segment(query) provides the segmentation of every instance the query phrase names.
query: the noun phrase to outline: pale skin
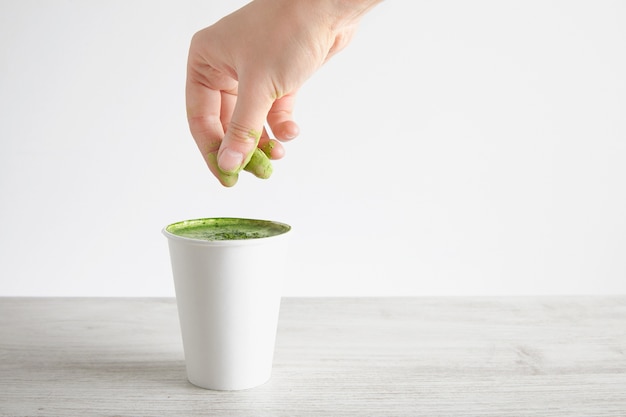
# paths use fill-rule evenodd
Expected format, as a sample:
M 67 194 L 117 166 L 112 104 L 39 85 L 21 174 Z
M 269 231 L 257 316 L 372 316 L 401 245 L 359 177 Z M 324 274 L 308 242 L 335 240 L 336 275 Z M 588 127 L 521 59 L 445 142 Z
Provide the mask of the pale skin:
M 284 157 L 285 151 L 282 143 L 293 139 L 299 135 L 299 127 L 293 119 L 295 96 L 302 84 L 332 56 L 344 48 L 351 40 L 362 16 L 382 0 L 254 0 L 245 6 L 195 34 L 190 45 L 187 73 L 186 98 L 188 120 L 191 133 L 210 170 L 223 186 L 231 187 L 236 184 L 240 172 L 244 169 L 261 178 L 268 178 L 272 171 L 271 161 Z M 264 123 L 269 126 L 275 137 L 270 139 Z

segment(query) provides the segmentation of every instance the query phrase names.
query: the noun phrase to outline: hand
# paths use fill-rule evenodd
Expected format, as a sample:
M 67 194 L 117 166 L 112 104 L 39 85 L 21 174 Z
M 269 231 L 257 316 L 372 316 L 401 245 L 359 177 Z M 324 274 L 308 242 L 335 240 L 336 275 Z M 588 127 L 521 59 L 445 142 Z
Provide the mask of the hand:
M 268 178 L 272 171 L 270 159 L 280 159 L 285 155 L 282 143 L 298 136 L 299 128 L 293 119 L 295 95 L 302 84 L 334 54 L 344 48 L 351 39 L 361 16 L 379 1 L 373 0 L 255 0 L 237 11 L 195 34 L 191 42 L 188 61 L 186 95 L 188 120 L 191 133 L 210 170 L 224 186 L 233 186 L 237 181 L 239 172 L 244 168 L 261 178 Z M 266 120 L 277 139 L 270 139 L 264 126 Z

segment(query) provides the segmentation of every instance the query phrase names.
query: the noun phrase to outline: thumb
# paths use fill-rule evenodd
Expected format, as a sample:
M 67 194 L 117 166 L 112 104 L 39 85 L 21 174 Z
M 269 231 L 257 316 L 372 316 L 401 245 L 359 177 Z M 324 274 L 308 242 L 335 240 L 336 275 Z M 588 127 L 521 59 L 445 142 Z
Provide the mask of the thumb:
M 237 101 L 230 121 L 227 127 L 217 155 L 218 168 L 227 174 L 237 173 L 243 169 L 250 160 L 262 134 L 265 120 L 273 102 L 272 96 L 267 95 L 263 96 L 259 91 L 251 91 L 240 81 Z

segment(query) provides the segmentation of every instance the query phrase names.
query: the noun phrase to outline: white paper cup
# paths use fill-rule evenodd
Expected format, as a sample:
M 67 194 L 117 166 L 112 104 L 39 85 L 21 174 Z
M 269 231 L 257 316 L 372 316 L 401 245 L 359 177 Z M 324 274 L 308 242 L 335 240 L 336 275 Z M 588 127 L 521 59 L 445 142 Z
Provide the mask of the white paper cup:
M 290 226 L 276 222 L 248 219 L 217 218 L 191 220 L 171 224 L 162 230 L 168 241 L 188 379 L 193 384 L 203 388 L 217 390 L 238 390 L 251 388 L 267 382 L 271 376 L 274 349 L 281 297 L 281 290 L 284 268 L 281 259 L 285 254 Z M 225 240 L 204 240 L 196 236 L 188 237 L 177 234 L 186 227 L 229 223 L 237 223 L 247 230 L 265 230 L 269 227 L 274 234 L 267 237 L 232 240 L 237 234 L 226 233 Z

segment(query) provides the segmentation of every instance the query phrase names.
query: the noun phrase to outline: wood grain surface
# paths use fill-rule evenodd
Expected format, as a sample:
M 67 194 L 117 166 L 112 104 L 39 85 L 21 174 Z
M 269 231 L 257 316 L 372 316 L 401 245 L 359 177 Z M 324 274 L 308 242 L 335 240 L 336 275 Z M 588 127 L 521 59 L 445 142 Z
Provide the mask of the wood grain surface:
M 0 298 L 0 416 L 480 416 L 626 416 L 626 297 L 615 297 L 411 298 L 291 298 L 283 299 L 272 379 L 267 384 L 247 391 L 221 392 L 200 389 L 187 382 L 174 299 Z

